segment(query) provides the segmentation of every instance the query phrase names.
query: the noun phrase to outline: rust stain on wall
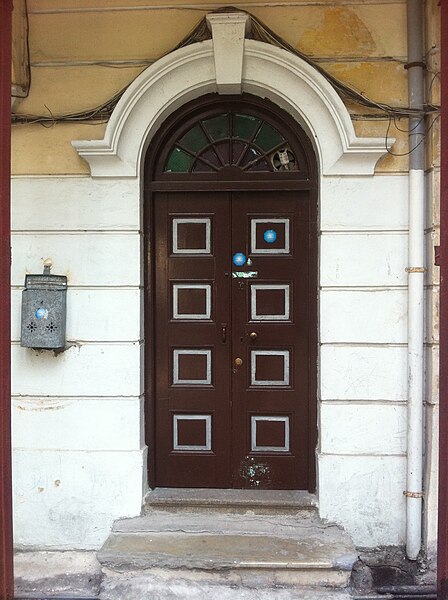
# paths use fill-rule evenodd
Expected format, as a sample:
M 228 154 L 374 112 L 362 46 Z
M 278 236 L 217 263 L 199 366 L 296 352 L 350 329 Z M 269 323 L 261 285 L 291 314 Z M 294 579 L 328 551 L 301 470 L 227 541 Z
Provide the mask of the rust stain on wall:
M 314 55 L 318 49 L 319 55 L 342 55 L 359 56 L 371 53 L 376 49 L 376 44 L 369 30 L 365 24 L 353 10 L 343 7 L 334 7 L 326 10 L 319 28 L 313 29 L 304 33 L 299 41 L 301 51 Z

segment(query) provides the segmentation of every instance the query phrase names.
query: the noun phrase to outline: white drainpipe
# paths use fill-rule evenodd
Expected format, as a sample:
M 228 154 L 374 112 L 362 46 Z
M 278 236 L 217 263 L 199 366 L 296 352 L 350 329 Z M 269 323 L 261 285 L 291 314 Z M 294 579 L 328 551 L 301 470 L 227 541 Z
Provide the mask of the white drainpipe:
M 424 309 L 425 293 L 424 289 L 425 257 L 424 245 L 425 241 L 425 193 L 424 176 L 425 158 L 424 145 L 425 123 L 423 117 L 412 117 L 409 122 L 409 162 L 409 228 L 408 273 L 408 355 L 407 462 L 407 488 L 406 492 L 407 518 L 406 551 L 409 559 L 416 560 L 421 548 L 422 528 L 423 422 L 424 390 Z M 409 107 L 423 109 L 424 100 L 423 29 L 423 13 L 421 0 L 408 0 L 407 11 L 408 41 L 408 81 Z

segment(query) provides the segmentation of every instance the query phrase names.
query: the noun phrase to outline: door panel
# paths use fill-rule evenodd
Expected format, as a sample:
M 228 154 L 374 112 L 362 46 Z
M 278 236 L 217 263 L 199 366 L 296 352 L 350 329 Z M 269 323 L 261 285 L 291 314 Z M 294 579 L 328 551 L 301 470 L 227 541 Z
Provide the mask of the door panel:
M 231 429 L 229 360 L 230 348 L 226 338 L 230 320 L 230 291 L 225 274 L 230 246 L 228 226 L 230 222 L 230 194 L 194 194 L 159 194 L 155 201 L 155 296 L 156 300 L 155 347 L 156 417 L 155 424 L 156 480 L 158 486 L 195 487 L 230 487 L 230 441 L 228 433 Z
M 309 363 L 309 329 L 316 326 L 310 320 L 309 260 L 310 232 L 308 192 L 227 192 L 158 194 L 155 200 L 155 343 L 156 419 L 155 423 L 156 485 L 182 487 L 252 487 L 282 489 L 308 489 Z M 232 256 L 243 254 L 243 265 L 232 264 Z
M 235 487 L 265 487 L 281 489 L 306 489 L 308 484 L 308 329 L 309 279 L 308 275 L 309 239 L 309 205 L 307 193 L 294 192 L 272 192 L 268 193 L 234 193 L 232 201 L 232 253 L 241 252 L 247 255 L 251 262 L 250 269 L 257 276 L 249 279 L 232 279 L 233 356 L 243 357 L 243 365 L 234 368 L 233 385 L 233 478 Z

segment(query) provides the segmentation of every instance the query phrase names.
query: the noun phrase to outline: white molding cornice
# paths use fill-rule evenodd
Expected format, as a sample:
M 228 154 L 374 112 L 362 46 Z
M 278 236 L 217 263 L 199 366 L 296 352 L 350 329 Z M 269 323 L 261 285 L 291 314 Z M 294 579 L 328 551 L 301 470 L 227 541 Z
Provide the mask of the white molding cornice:
M 242 91 L 270 99 L 291 114 L 310 136 L 318 156 L 321 175 L 371 175 L 379 158 L 386 152 L 385 140 L 381 138 L 361 138 L 356 136 L 350 116 L 343 102 L 329 82 L 314 68 L 297 56 L 282 49 L 262 42 L 245 39 L 241 86 Z M 213 41 L 209 40 L 181 48 L 160 59 L 137 77 L 124 93 L 113 112 L 102 140 L 80 141 L 71 142 L 79 154 L 89 163 L 92 177 L 138 177 L 141 169 L 142 157 L 153 135 L 168 116 L 185 103 L 208 93 L 218 92 Z M 389 146 L 395 140 L 389 139 Z

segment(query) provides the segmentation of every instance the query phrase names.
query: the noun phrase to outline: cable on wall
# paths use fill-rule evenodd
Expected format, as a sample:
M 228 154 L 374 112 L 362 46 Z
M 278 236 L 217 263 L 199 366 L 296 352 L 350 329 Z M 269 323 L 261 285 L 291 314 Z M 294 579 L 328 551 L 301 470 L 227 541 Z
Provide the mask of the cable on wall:
M 252 26 L 248 38 L 260 41 L 282 48 L 299 57 L 314 68 L 333 86 L 340 96 L 358 105 L 378 110 L 386 114 L 389 118 L 419 116 L 423 118 L 427 115 L 439 112 L 440 107 L 433 104 L 426 104 L 422 110 L 407 107 L 393 106 L 386 103 L 376 102 L 355 88 L 341 81 L 326 71 L 319 63 L 295 48 L 274 32 L 260 20 L 246 11 L 242 11 L 233 7 L 225 7 L 213 12 L 217 13 L 230 12 L 244 12 L 250 16 Z M 47 126 L 60 122 L 80 122 L 87 123 L 92 120 L 95 124 L 107 122 L 115 107 L 129 85 L 128 84 L 107 101 L 97 106 L 87 110 L 57 115 L 53 115 L 48 108 L 48 114 L 39 115 L 27 114 L 16 114 L 12 116 L 13 123 L 41 124 Z M 205 16 L 198 24 L 179 44 L 163 55 L 192 44 L 211 39 L 211 34 Z

